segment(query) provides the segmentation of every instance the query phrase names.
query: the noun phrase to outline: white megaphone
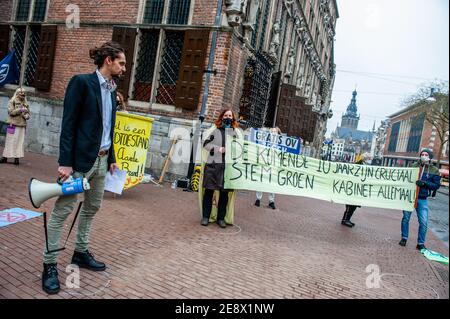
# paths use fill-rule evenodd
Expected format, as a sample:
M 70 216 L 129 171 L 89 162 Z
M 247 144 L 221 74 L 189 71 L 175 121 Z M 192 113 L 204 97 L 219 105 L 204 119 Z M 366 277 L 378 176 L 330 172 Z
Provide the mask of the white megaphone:
M 86 178 L 81 178 L 73 179 L 71 176 L 67 181 L 63 183 L 48 183 L 42 182 L 34 178 L 31 178 L 29 184 L 29 194 L 30 200 L 32 204 L 35 208 L 39 208 L 43 202 L 55 196 L 68 195 L 78 194 L 90 189 L 90 184 Z

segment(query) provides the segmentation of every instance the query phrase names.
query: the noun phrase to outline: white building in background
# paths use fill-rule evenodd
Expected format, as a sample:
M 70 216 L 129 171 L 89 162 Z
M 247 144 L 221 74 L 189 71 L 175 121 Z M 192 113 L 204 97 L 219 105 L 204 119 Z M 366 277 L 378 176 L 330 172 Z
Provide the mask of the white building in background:
M 344 153 L 344 151 L 345 139 L 335 139 L 334 141 L 333 139 L 332 153 L 332 157 L 336 160 L 337 160 L 341 159 Z

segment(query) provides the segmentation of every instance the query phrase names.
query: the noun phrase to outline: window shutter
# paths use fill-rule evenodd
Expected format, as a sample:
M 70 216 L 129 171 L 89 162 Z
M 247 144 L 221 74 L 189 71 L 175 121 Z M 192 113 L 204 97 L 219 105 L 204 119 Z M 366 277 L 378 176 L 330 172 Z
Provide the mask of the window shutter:
M 0 60 L 1 60 L 8 54 L 9 44 L 10 30 L 10 26 L 8 25 L 0 25 Z
M 52 79 L 53 65 L 54 60 L 56 43 L 57 33 L 57 25 L 50 25 L 44 26 L 44 24 L 41 28 L 40 42 L 38 54 L 38 59 L 36 69 L 36 74 L 33 85 L 35 88 L 44 91 L 49 91 Z
M 124 95 L 125 99 L 129 99 L 129 91 L 132 69 L 134 64 L 133 59 L 134 58 L 135 42 L 137 31 L 135 28 L 118 27 L 114 27 L 113 30 L 112 40 L 120 44 L 123 48 L 125 52 L 126 61 L 126 71 L 124 77 L 118 84 L 118 88 Z
M 176 107 L 191 110 L 196 110 L 198 106 L 202 85 L 205 61 L 209 38 L 209 30 L 188 30 L 185 34 L 182 56 L 179 74 L 176 91 L 176 98 L 174 103 Z
M 295 101 L 296 87 L 288 84 L 282 84 L 281 87 L 281 92 L 280 92 L 278 108 L 276 124 L 280 129 L 284 133 L 291 135 L 291 120 L 292 116 L 291 112 L 295 106 Z

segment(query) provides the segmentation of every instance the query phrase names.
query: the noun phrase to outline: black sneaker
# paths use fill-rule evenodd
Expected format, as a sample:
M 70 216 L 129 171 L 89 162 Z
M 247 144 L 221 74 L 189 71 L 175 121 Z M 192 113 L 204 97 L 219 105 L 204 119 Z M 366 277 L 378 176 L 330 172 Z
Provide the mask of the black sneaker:
M 56 263 L 52 264 L 47 264 L 43 264 L 44 267 L 42 275 L 42 289 L 48 294 L 57 294 L 60 290 L 60 285 L 58 277 L 57 265 Z
M 89 269 L 95 271 L 103 271 L 106 269 L 106 265 L 104 263 L 96 261 L 94 258 L 93 254 L 91 253 L 88 250 L 84 252 L 79 252 L 75 251 L 73 256 L 72 259 L 71 263 L 74 264 L 78 265 L 80 268 L 84 268 Z
M 424 244 L 418 244 L 416 247 L 419 251 L 423 249 L 427 249 L 426 248 Z
M 403 237 L 399 243 L 400 246 L 406 246 L 407 240 L 405 239 Z
M 268 206 L 274 210 L 276 209 L 274 202 L 270 202 Z
M 255 206 L 260 207 L 260 201 L 258 198 L 255 202 Z

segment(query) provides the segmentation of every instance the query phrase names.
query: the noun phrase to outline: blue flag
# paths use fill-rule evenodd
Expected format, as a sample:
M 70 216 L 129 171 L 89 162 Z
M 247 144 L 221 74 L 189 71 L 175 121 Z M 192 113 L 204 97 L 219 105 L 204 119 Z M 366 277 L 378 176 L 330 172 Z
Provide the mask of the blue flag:
M 15 57 L 14 51 L 10 51 L 8 55 L 2 60 L 0 62 L 0 87 L 1 87 L 8 83 L 14 82 L 19 80 L 19 72 Z

